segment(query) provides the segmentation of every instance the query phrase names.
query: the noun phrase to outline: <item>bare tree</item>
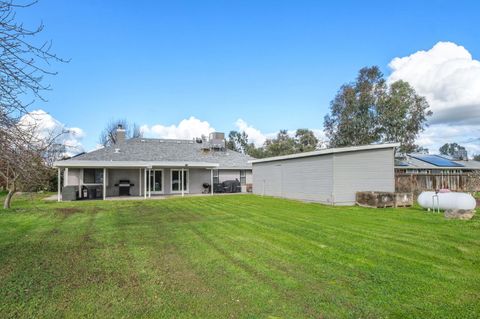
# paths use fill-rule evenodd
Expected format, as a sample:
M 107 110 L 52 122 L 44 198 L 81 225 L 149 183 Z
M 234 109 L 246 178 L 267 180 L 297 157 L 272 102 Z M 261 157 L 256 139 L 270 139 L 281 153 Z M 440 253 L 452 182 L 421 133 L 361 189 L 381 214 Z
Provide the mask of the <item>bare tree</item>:
M 53 172 L 51 167 L 54 161 L 63 155 L 65 151 L 65 147 L 60 141 L 59 137 L 65 133 L 63 130 L 59 131 L 44 132 L 40 133 L 36 122 L 32 123 L 23 121 L 20 121 L 8 131 L 0 131 L 0 176 L 4 182 L 8 191 L 4 204 L 5 209 L 10 208 L 13 195 L 19 190 L 26 191 L 34 191 L 45 187 L 50 179 Z
M 137 138 L 142 137 L 142 133 L 139 125 L 135 123 L 131 124 L 125 119 L 118 119 L 116 120 L 111 120 L 107 123 L 105 127 L 101 133 L 99 139 L 99 143 L 105 147 L 111 145 L 115 144 L 117 142 L 116 129 L 120 126 L 125 130 L 125 134 L 126 138 Z
M 28 107 L 37 100 L 45 100 L 41 93 L 51 88 L 43 80 L 45 76 L 56 75 L 50 69 L 51 62 L 67 62 L 51 52 L 51 41 L 38 45 L 36 38 L 42 31 L 44 27 L 41 23 L 37 28 L 31 29 L 16 21 L 16 10 L 28 8 L 36 3 L 36 1 L 23 3 L 12 0 L 10 1 L 0 1 L 0 166 L 0 175 L 9 192 L 4 207 L 10 207 L 10 201 L 14 193 L 19 189 L 26 189 L 44 177 L 44 168 L 48 166 L 48 157 L 54 153 L 53 149 L 60 149 L 53 143 L 58 139 L 53 136 L 40 136 L 35 124 L 26 125 L 19 120 L 28 113 Z

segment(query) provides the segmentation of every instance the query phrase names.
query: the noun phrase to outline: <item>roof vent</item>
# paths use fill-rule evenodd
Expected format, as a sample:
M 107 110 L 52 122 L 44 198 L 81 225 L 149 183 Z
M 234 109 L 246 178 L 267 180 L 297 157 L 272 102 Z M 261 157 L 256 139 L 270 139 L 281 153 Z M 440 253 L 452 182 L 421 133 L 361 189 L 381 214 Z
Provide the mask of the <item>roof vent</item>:
M 120 149 L 119 148 L 115 148 L 114 151 L 114 153 L 120 153 Z

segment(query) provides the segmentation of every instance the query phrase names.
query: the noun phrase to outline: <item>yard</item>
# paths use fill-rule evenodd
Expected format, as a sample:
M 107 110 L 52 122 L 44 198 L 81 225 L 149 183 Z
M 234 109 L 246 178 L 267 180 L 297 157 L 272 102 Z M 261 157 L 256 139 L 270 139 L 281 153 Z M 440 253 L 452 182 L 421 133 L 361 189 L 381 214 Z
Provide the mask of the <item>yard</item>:
M 46 202 L 38 198 L 31 199 L 27 196 L 15 198 L 12 210 L 0 213 L 0 318 L 70 317 L 270 318 L 405 318 L 477 318 L 480 313 L 480 220 L 477 216 L 471 221 L 445 221 L 442 216 L 417 209 L 370 209 L 355 207 L 332 207 L 250 195 L 179 198 L 154 201 L 100 201 L 69 203 Z

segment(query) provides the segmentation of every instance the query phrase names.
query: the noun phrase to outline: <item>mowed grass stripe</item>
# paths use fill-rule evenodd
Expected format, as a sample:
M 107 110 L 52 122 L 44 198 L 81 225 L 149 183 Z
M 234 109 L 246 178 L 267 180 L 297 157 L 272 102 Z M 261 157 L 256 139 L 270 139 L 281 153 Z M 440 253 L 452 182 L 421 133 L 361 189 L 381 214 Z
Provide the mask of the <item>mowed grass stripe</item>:
M 475 318 L 479 311 L 480 285 L 479 262 L 480 224 L 477 218 L 469 222 L 445 221 L 442 217 L 416 209 L 368 209 L 357 207 L 333 207 L 265 197 L 242 195 L 167 199 L 158 201 L 140 201 L 49 203 L 24 197 L 16 198 L 17 209 L 0 216 L 0 224 L 6 231 L 0 234 L 0 317 L 65 317 L 94 316 L 106 317 L 245 318 L 272 317 L 295 318 L 383 317 L 400 318 Z

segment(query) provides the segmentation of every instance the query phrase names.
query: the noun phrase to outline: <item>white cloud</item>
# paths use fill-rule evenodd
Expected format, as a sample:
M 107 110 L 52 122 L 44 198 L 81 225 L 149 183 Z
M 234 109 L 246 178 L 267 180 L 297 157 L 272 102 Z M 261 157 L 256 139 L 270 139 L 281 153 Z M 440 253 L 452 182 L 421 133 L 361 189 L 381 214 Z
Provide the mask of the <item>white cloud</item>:
M 420 95 L 425 96 L 434 114 L 429 121 L 430 126 L 420 136 L 416 143 L 429 149 L 431 153 L 437 153 L 439 147 L 446 143 L 456 142 L 466 147 L 470 155 L 480 153 L 480 61 L 474 59 L 466 48 L 451 42 L 439 42 L 428 51 L 419 51 L 405 57 L 398 57 L 392 60 L 389 65 L 392 71 L 387 81 L 405 80 L 410 83 Z
M 248 136 L 249 141 L 254 143 L 256 147 L 263 145 L 263 144 L 266 140 L 268 138 L 272 137 L 271 134 L 265 134 L 263 133 L 259 130 L 250 125 L 242 119 L 240 117 L 235 123 L 236 128 L 241 132 L 245 132 Z
M 480 154 L 480 127 L 476 125 L 459 125 L 437 124 L 429 127 L 423 132 L 420 135 L 417 141 L 418 144 L 427 148 L 428 148 L 430 153 L 438 153 L 439 148 L 446 143 L 451 143 L 455 142 L 467 148 L 467 150 L 470 157 L 475 154 Z
M 167 126 L 160 124 L 156 124 L 152 126 L 145 125 L 141 126 L 141 130 L 145 137 L 151 137 L 173 139 L 190 139 L 204 135 L 208 136 L 208 134 L 216 130 L 206 121 L 202 121 L 192 116 L 188 119 L 184 119 L 177 125 L 173 125 Z
M 35 110 L 24 115 L 20 120 L 20 124 L 27 125 L 34 128 L 36 135 L 40 138 L 47 138 L 56 135 L 58 135 L 62 132 L 66 132 L 58 137 L 59 142 L 65 145 L 67 155 L 73 155 L 83 151 L 84 149 L 81 142 L 85 134 L 82 129 L 74 127 L 68 127 L 43 110 L 39 109 L 40 110 Z
M 431 124 L 445 123 L 472 124 L 480 124 L 480 61 L 473 59 L 471 54 L 464 47 L 451 42 L 439 42 L 428 51 L 419 51 L 408 56 L 394 58 L 389 65 L 392 71 L 388 81 L 404 80 L 410 83 L 418 93 L 426 97 L 433 112 Z

